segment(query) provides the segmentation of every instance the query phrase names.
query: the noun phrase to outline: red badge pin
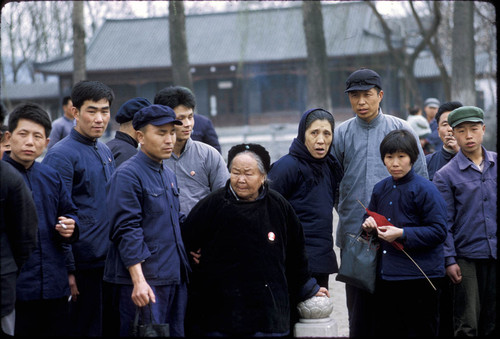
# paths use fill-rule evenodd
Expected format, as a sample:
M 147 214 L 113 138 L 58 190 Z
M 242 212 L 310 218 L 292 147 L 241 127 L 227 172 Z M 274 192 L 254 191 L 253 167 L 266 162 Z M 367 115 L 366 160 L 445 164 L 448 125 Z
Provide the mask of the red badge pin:
M 275 234 L 273 232 L 269 232 L 268 234 L 268 238 L 270 241 L 274 241 L 275 239 Z

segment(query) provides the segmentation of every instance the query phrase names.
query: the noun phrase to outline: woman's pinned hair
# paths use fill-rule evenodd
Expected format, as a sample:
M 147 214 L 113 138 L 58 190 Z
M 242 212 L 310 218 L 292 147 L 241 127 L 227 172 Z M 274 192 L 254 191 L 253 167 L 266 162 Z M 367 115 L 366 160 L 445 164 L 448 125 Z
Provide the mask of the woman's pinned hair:
M 232 147 L 228 152 L 228 168 L 230 168 L 232 161 L 237 154 L 242 153 L 248 151 L 253 153 L 258 156 L 261 160 L 266 174 L 270 171 L 270 164 L 271 160 L 268 151 L 262 146 L 258 144 L 250 143 L 246 143 L 244 144 L 239 144 Z

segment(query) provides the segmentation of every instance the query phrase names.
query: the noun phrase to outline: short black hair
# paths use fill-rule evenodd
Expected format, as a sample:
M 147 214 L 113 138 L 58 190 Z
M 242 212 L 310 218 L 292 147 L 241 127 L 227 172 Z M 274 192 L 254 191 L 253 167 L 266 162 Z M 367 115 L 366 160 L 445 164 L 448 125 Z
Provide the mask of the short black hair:
M 71 96 L 64 96 L 62 100 L 62 106 L 66 106 L 68 103 L 70 99 L 71 101 Z
M 410 107 L 408 111 L 409 113 L 409 115 L 415 115 L 420 111 L 420 107 L 418 106 L 412 106 L 414 107 Z
M 168 106 L 173 109 L 180 105 L 186 106 L 186 107 L 194 109 L 196 105 L 196 100 L 194 95 L 191 90 L 185 87 L 179 86 L 170 86 L 160 90 L 155 96 L 154 100 L 154 104 L 158 104 Z
M 7 115 L 7 111 L 3 103 L 1 101 L 0 104 L 0 126 L 3 126 L 3 122 L 5 118 Z
M 83 80 L 74 85 L 72 89 L 71 95 L 71 99 L 73 103 L 73 106 L 79 110 L 85 101 L 88 100 L 94 101 L 96 102 L 102 99 L 107 99 L 111 107 L 114 97 L 114 93 L 112 89 L 108 86 L 101 82 L 95 81 Z
M 40 105 L 33 103 L 24 103 L 16 106 L 9 116 L 8 127 L 9 132 L 12 133 L 18 127 L 19 119 L 25 119 L 41 125 L 45 131 L 46 137 L 49 137 L 52 128 L 51 124 L 51 120 L 49 115 Z
M 412 165 L 415 163 L 419 155 L 419 151 L 418 147 L 417 142 L 413 134 L 409 131 L 405 129 L 398 129 L 390 132 L 385 136 L 380 145 L 380 153 L 382 162 L 384 162 L 385 155 L 394 153 L 398 152 L 402 152 L 408 154 L 410 158 Z
M 450 102 L 446 102 L 441 105 L 440 106 L 435 116 L 435 119 L 438 125 L 439 125 L 439 120 L 442 114 L 446 112 L 450 112 L 457 108 L 462 107 L 463 105 L 461 102 L 457 101 L 452 101 Z

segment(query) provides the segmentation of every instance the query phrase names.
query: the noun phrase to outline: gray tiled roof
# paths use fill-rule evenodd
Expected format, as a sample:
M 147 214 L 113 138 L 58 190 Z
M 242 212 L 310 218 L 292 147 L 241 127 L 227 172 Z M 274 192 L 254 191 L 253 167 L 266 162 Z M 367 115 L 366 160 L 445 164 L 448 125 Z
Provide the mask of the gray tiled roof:
M 7 98 L 10 100 L 30 100 L 52 98 L 59 98 L 59 87 L 58 82 L 47 82 L 45 83 L 7 83 L 1 87 L 1 98 Z
M 421 54 L 415 61 L 414 70 L 415 76 L 418 78 L 430 78 L 440 76 L 439 70 L 433 57 L 430 53 Z M 476 74 L 487 74 L 496 73 L 496 58 L 491 58 L 485 53 L 479 53 L 475 55 L 475 70 Z M 451 75 L 452 69 L 451 70 L 452 63 L 449 57 L 443 57 L 443 62 L 448 74 Z
M 216 13 L 186 16 L 186 32 L 190 64 L 194 66 L 227 63 L 304 59 L 306 55 L 306 49 L 302 23 L 302 15 L 301 6 L 289 8 L 239 12 Z M 93 38 L 87 50 L 87 71 L 158 68 L 171 67 L 168 31 L 168 17 L 137 19 L 107 20 Z M 323 15 L 327 54 L 331 57 L 371 54 L 385 52 L 386 48 L 383 40 L 372 35 L 364 34 L 364 30 L 374 31 L 380 33 L 380 25 L 367 4 L 363 2 L 348 2 L 327 5 L 323 5 Z M 72 71 L 72 56 L 36 65 L 37 70 L 48 73 L 68 73 Z

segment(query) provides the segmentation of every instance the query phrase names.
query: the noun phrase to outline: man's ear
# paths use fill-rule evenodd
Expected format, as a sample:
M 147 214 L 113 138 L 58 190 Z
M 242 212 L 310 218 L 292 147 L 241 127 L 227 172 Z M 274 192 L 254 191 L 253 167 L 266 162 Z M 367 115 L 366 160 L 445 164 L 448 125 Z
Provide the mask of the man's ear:
M 73 113 L 74 118 L 78 118 L 79 120 L 79 112 L 77 108 L 73 106 L 71 108 L 72 115 Z
M 138 143 L 142 145 L 143 143 L 144 138 L 144 134 L 141 130 L 137 130 L 136 131 L 135 130 L 136 136 Z
M 5 133 L 5 141 L 9 141 L 12 135 L 11 132 L 7 131 L 3 132 Z

